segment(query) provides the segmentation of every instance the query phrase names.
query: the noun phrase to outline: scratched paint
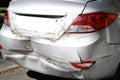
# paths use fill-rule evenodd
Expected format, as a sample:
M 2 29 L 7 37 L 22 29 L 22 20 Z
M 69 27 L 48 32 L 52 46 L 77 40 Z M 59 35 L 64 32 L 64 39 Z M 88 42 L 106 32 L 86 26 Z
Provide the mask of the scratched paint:
M 29 8 L 28 9 L 26 5 L 25 7 L 26 7 L 25 9 L 21 8 L 18 8 L 18 10 L 16 5 L 16 8 L 12 8 L 12 6 L 9 8 L 8 9 L 10 17 L 11 26 L 11 30 L 16 34 L 19 36 L 25 36 L 35 38 L 42 38 L 47 39 L 53 41 L 58 40 L 62 37 L 64 33 L 69 27 L 80 13 L 82 10 L 84 6 L 78 5 L 82 3 L 76 4 L 77 3 L 62 2 L 60 1 L 61 6 L 55 4 L 53 5 L 54 2 L 53 2 L 50 4 L 46 6 L 44 5 L 42 5 L 41 1 L 38 6 L 37 3 L 35 3 L 37 4 L 32 6 L 34 7 L 29 6 Z M 23 16 L 15 14 L 15 13 L 30 14 L 32 13 L 34 15 L 44 15 L 42 14 L 47 15 L 55 15 L 62 16 L 64 17 L 58 18 L 49 18 L 37 17 L 33 17 Z M 44 4 L 47 4 L 48 2 L 47 3 L 43 1 Z M 48 8 L 43 8 L 45 7 L 50 7 Z M 64 7 L 65 5 L 67 7 Z M 84 5 L 83 3 L 82 5 Z M 62 6 L 63 4 L 64 6 Z M 37 5 L 37 8 L 36 6 Z M 36 9 L 33 9 L 34 8 Z
M 66 30 L 71 24 L 73 21 L 72 17 L 73 18 L 76 18 L 72 16 L 71 19 L 68 15 L 68 17 L 60 18 L 62 19 L 57 19 L 57 23 L 56 20 L 55 18 L 55 20 L 53 19 L 40 18 L 40 19 L 33 18 L 23 17 L 15 15 L 13 19 L 12 17 L 11 20 L 12 25 L 11 23 L 12 27 L 11 25 L 12 32 L 18 35 L 19 36 L 27 36 L 32 37 L 43 38 L 51 40 L 56 40 L 60 38 Z M 36 24 L 31 24 L 29 23 L 33 23 L 32 22 Z M 68 18 L 70 19 L 68 23 Z M 24 18 L 24 20 L 22 19 Z M 24 23 L 25 21 L 25 25 Z M 34 22 L 33 20 L 34 19 Z

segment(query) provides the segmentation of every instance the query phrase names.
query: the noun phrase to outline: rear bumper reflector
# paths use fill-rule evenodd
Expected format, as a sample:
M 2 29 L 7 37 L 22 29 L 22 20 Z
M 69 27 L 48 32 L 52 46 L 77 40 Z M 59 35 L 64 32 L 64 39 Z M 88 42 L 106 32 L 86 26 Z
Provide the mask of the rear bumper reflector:
M 91 67 L 91 66 L 95 64 L 95 61 L 82 61 L 81 63 L 73 62 L 71 64 L 72 66 L 78 69 L 87 69 Z

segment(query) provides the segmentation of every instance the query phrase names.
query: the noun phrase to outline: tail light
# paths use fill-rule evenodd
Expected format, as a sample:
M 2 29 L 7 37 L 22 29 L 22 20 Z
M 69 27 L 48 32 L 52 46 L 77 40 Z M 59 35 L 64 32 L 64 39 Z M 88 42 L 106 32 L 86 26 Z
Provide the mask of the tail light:
M 95 32 L 107 27 L 114 22 L 117 18 L 117 14 L 111 13 L 105 13 L 99 12 L 101 13 L 95 13 L 85 14 L 78 16 L 78 17 L 68 29 L 66 32 L 67 33 L 86 33 Z
M 10 24 L 8 12 L 7 10 L 4 17 L 4 23 L 5 25 L 10 27 Z
M 94 62 L 90 60 L 87 60 L 83 61 L 81 63 L 73 62 L 71 64 L 72 66 L 78 69 L 86 69 L 91 67 L 95 62 Z
M 0 44 L 0 50 L 4 49 L 3 48 Z

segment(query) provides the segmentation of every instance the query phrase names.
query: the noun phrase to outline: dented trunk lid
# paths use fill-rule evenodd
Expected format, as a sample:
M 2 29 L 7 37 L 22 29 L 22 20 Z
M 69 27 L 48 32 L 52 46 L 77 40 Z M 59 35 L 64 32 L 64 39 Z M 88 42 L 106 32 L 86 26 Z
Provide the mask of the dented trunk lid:
M 25 36 L 41 38 L 49 39 L 54 40 L 60 38 L 63 34 L 73 22 L 77 16 L 81 13 L 85 5 L 85 4 L 88 0 L 55 0 L 12 0 L 8 9 L 10 18 L 11 28 L 12 32 L 20 36 Z

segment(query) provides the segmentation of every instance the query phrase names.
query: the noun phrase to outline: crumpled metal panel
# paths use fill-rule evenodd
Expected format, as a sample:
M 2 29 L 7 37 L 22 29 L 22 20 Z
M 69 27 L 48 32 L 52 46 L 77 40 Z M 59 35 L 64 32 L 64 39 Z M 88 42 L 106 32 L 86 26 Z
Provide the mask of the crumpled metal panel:
M 23 67 L 27 68 L 31 70 L 32 70 L 45 74 L 57 76 L 60 76 L 68 78 L 76 78 L 73 76 L 74 70 L 73 72 L 68 70 L 71 70 L 68 68 L 62 68 L 61 65 L 66 63 L 57 62 L 53 60 L 49 59 L 37 54 L 34 52 L 27 52 L 21 53 L 18 51 L 19 52 L 15 51 L 10 51 L 4 50 L 3 49 L 2 54 L 4 57 L 4 59 L 6 59 L 16 63 L 22 66 Z
M 28 0 L 24 0 L 20 1 L 15 1 L 11 2 L 10 7 L 8 9 L 10 17 L 11 27 L 12 32 L 20 36 L 27 36 L 32 37 L 43 38 L 51 40 L 56 40 L 60 38 L 63 34 L 69 27 L 74 21 L 79 14 L 80 14 L 84 7 L 85 3 L 79 3 L 67 1 L 49 0 L 29 0 L 29 1 L 29 3 L 27 2 Z M 28 14 L 39 15 L 49 15 L 64 16 L 61 18 L 49 18 L 37 17 L 23 16 L 15 14 L 16 13 Z

